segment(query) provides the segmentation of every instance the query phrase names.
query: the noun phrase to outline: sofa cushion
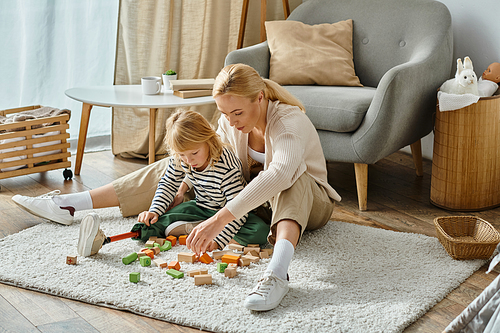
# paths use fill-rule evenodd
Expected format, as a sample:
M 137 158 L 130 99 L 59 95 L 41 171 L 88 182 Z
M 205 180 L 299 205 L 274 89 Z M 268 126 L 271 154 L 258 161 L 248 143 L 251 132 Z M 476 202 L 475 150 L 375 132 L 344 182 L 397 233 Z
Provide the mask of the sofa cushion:
M 370 105 L 376 90 L 375 88 L 367 87 L 320 86 L 283 86 L 303 103 L 306 109 L 306 113 L 316 129 L 337 132 L 353 132 L 360 126 Z
M 311 84 L 349 86 L 362 86 L 354 71 L 352 40 L 353 30 L 352 19 L 331 24 L 329 23 L 310 25 L 295 21 L 269 21 L 265 23 L 269 48 L 271 56 L 269 78 L 283 85 L 304 85 Z

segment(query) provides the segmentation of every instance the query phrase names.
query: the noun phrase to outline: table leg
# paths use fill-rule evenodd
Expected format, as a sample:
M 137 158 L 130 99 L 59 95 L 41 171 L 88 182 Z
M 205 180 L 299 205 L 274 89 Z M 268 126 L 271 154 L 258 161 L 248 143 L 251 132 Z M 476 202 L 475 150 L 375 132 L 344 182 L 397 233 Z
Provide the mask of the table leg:
M 156 155 L 155 146 L 155 131 L 156 115 L 157 109 L 155 108 L 151 108 L 150 110 L 149 125 L 149 149 L 148 160 L 148 164 L 154 163 L 155 161 L 155 153 Z
M 80 173 L 82 162 L 86 140 L 87 132 L 89 123 L 91 108 L 92 110 L 93 105 L 85 103 L 83 103 L 79 134 L 77 147 L 77 151 L 75 165 L 75 175 L 80 175 Z
M 243 0 L 243 4 L 241 17 L 240 24 L 238 39 L 237 45 L 237 49 L 241 49 L 243 46 L 243 42 L 245 31 L 247 16 L 248 12 L 249 0 Z
M 261 19 L 260 26 L 260 41 L 261 43 L 265 41 L 266 41 L 266 34 L 265 25 L 266 17 L 267 5 L 267 1 L 265 0 L 261 0 L 261 16 L 260 21 Z

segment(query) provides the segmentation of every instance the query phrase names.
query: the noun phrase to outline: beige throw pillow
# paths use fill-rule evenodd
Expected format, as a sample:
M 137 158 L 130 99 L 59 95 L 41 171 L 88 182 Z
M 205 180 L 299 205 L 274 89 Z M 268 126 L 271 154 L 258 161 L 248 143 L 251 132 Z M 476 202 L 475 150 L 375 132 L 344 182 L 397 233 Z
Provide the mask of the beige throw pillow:
M 309 85 L 313 84 L 324 85 L 351 86 L 362 86 L 354 70 L 352 43 L 352 19 L 331 24 L 308 25 L 297 21 L 270 21 L 265 23 L 269 48 L 271 53 L 269 78 L 282 85 Z

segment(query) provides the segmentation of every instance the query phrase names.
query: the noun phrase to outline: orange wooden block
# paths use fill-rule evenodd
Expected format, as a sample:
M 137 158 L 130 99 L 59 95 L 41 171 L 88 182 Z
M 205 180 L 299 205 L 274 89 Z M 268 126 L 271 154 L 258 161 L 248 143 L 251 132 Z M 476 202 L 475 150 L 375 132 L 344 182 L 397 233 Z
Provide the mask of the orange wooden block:
M 199 261 L 206 264 L 209 264 L 213 262 L 213 259 L 206 253 L 205 253 L 199 257 L 198 260 Z
M 141 252 L 143 252 L 147 255 L 152 259 L 154 259 L 154 257 L 155 255 L 153 250 L 148 249 L 143 251 Z
M 218 260 L 222 258 L 223 255 L 233 253 L 232 251 L 213 251 L 212 254 L 214 259 Z
M 168 269 L 174 269 L 178 271 L 179 271 L 181 267 L 178 261 L 171 261 L 168 265 Z
M 240 256 L 236 255 L 226 254 L 222 256 L 221 260 L 226 263 L 231 264 L 231 263 L 238 264 L 238 262 L 240 258 Z
M 181 235 L 178 237 L 179 245 L 186 245 L 186 240 L 188 236 L 186 235 Z
M 175 236 L 169 235 L 171 236 L 166 237 L 166 240 L 171 242 L 171 245 L 174 246 L 176 245 L 177 239 Z

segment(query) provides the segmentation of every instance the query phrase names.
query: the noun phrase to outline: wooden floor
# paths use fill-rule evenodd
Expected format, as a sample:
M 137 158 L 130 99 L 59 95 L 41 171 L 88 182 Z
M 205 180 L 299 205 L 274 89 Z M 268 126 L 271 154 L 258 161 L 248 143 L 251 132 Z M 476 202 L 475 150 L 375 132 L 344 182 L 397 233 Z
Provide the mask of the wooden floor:
M 353 164 L 329 163 L 329 174 L 330 182 L 343 198 L 334 211 L 333 218 L 342 221 L 399 231 L 420 233 L 436 237 L 433 221 L 436 216 L 465 215 L 436 208 L 429 203 L 431 162 L 424 161 L 424 177 L 416 177 L 411 156 L 404 153 L 398 152 L 369 167 L 368 211 L 360 212 L 357 207 L 356 191 Z M 105 308 L 0 284 L 0 332 L 54 332 L 58 331 L 107 332 L 194 332 L 199 330 L 175 325 L 126 312 Z M 81 175 L 74 177 L 72 181 L 64 181 L 60 170 L 0 180 L 0 238 L 37 224 L 44 221 L 19 209 L 11 200 L 12 195 L 19 194 L 36 196 L 58 188 L 63 193 L 77 192 L 102 186 L 119 177 L 144 166 L 146 162 L 142 160 L 131 160 L 114 157 L 110 151 L 89 153 L 84 156 Z M 421 332 L 429 333 L 440 332 L 499 274 L 495 272 L 486 275 L 484 266 L 412 325 L 406 329 L 405 333 Z M 500 207 L 489 211 L 468 213 L 483 218 L 500 230 Z M 74 165 L 74 156 L 70 159 Z

